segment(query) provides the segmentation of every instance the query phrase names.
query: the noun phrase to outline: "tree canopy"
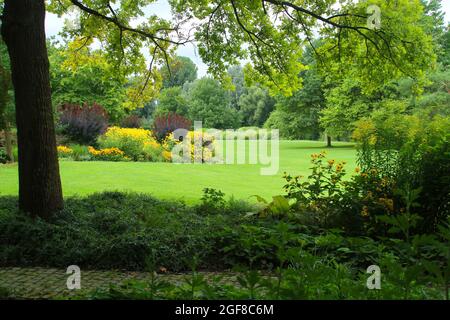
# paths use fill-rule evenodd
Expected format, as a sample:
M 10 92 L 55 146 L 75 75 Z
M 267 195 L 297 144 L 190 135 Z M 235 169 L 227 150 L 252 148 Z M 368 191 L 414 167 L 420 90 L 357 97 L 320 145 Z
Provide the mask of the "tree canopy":
M 187 90 L 189 109 L 189 118 L 194 121 L 203 121 L 203 127 L 208 128 L 226 129 L 231 128 L 236 128 L 239 124 L 238 114 L 231 108 L 229 96 L 226 91 L 217 80 L 207 77 L 198 80 L 189 85 Z
M 178 86 L 182 87 L 186 82 L 191 82 L 197 79 L 197 67 L 190 58 L 181 56 L 176 56 L 170 63 L 169 67 L 165 66 L 161 68 L 161 72 L 163 80 L 163 87 L 165 88 Z
M 250 60 L 249 77 L 257 82 L 266 84 L 272 92 L 280 92 L 290 95 L 301 87 L 301 78 L 296 76 L 305 68 L 300 59 L 305 45 L 311 46 L 317 55 L 323 70 L 330 71 L 333 76 L 348 74 L 358 77 L 366 91 L 386 83 L 386 79 L 394 79 L 406 75 L 419 80 L 424 77 L 424 70 L 432 66 L 434 59 L 432 38 L 426 31 L 430 22 L 422 20 L 424 7 L 419 0 L 404 0 L 392 1 L 374 0 L 362 1 L 306 0 L 301 2 L 274 0 L 225 1 L 219 0 L 169 0 L 175 15 L 175 21 L 167 21 L 154 14 L 147 15 L 147 8 L 154 0 L 124 1 L 82 0 L 51 0 L 48 9 L 60 15 L 70 12 L 76 12 L 76 19 L 65 25 L 64 34 L 66 38 L 78 39 L 88 44 L 98 40 L 110 59 L 121 66 L 125 72 L 137 72 L 145 79 L 154 81 L 153 76 L 157 72 L 145 72 L 165 63 L 169 66 L 175 47 L 195 39 L 199 49 L 199 54 L 208 66 L 210 74 L 225 79 L 227 68 L 245 59 Z M 374 12 L 373 5 L 379 11 L 381 24 L 373 26 L 372 22 Z M 144 47 L 151 58 L 149 65 L 145 66 Z M 319 47 L 314 46 L 314 38 L 324 39 Z

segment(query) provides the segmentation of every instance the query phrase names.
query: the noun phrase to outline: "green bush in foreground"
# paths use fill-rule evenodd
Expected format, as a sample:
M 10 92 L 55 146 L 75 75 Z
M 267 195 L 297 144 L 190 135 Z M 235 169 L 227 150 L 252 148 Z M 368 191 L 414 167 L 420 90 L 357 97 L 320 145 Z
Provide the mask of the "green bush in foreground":
M 241 217 L 239 210 L 247 210 L 238 201 L 230 201 L 211 216 L 197 213 L 196 209 L 179 202 L 161 201 L 146 195 L 108 192 L 83 198 L 68 198 L 64 209 L 49 221 L 34 220 L 18 211 L 16 205 L 17 199 L 13 197 L 0 197 L 0 266 L 42 266 L 65 267 L 74 263 L 85 268 L 117 268 L 135 270 L 143 270 L 146 257 L 152 250 L 156 250 L 158 264 L 172 271 L 184 270 L 188 268 L 188 261 L 195 252 L 200 254 L 205 268 L 216 268 L 224 263 L 214 246 L 224 226 L 238 224 Z

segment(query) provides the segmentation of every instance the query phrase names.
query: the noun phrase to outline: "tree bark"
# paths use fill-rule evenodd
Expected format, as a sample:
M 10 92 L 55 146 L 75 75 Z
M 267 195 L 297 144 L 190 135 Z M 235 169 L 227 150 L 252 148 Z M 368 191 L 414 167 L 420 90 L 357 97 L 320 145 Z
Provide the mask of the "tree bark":
M 21 210 L 43 218 L 48 218 L 56 211 L 63 208 L 63 200 L 56 146 L 56 141 L 51 100 L 51 95 L 49 77 L 49 64 L 47 51 L 44 25 L 45 17 L 45 5 L 44 0 L 6 0 L 3 13 L 1 33 L 8 48 L 11 64 L 12 80 L 15 91 L 16 118 L 18 142 L 19 180 L 19 206 Z
M 331 136 L 327 135 L 326 134 L 327 142 L 327 147 L 332 147 L 331 138 Z
M 8 121 L 6 121 L 4 132 L 5 138 L 5 143 L 6 153 L 9 159 L 9 162 L 14 162 L 14 157 L 12 147 L 12 140 L 10 128 L 10 125 Z

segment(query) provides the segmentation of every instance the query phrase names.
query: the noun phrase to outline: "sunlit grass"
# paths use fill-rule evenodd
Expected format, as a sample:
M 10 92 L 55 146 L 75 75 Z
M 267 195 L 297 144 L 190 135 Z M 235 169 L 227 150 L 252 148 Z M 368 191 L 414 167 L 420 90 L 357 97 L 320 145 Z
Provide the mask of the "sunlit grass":
M 232 195 L 239 199 L 247 199 L 256 194 L 268 198 L 273 195 L 282 194 L 282 187 L 285 182 L 282 178 L 283 172 L 305 175 L 309 174 L 311 154 L 326 150 L 328 158 L 347 162 L 346 167 L 349 173 L 353 172 L 355 165 L 355 151 L 352 144 L 335 142 L 333 148 L 326 148 L 323 141 L 280 141 L 280 166 L 277 175 L 265 176 L 260 174 L 261 164 L 225 164 L 221 165 L 205 164 L 185 164 L 134 162 L 86 162 L 60 161 L 60 168 L 65 196 L 74 195 L 83 195 L 106 190 L 115 190 L 132 191 L 148 193 L 160 198 L 184 199 L 188 204 L 198 201 L 201 196 L 203 188 L 208 187 L 222 190 L 228 196 Z M 18 195 L 18 182 L 17 165 L 0 165 L 0 195 Z

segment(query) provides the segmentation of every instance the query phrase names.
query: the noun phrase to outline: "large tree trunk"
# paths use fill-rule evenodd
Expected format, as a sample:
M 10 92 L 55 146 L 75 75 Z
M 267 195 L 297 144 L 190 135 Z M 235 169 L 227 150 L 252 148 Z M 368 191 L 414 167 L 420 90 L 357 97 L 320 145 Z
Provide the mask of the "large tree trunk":
M 6 153 L 8 157 L 10 162 L 14 162 L 14 157 L 12 147 L 12 138 L 10 129 L 10 125 L 8 121 L 6 121 L 4 132 L 5 138 L 5 143 Z
M 45 16 L 45 5 L 44 0 L 6 0 L 2 20 L 2 35 L 8 49 L 11 62 L 12 80 L 15 91 L 16 118 L 18 142 L 19 180 L 19 208 L 33 215 L 48 218 L 54 212 L 63 208 L 63 200 L 56 146 L 49 77 L 49 64 L 47 52 L 44 24 Z
M 327 139 L 327 147 L 332 147 L 331 136 L 330 137 L 327 133 L 326 137 Z

